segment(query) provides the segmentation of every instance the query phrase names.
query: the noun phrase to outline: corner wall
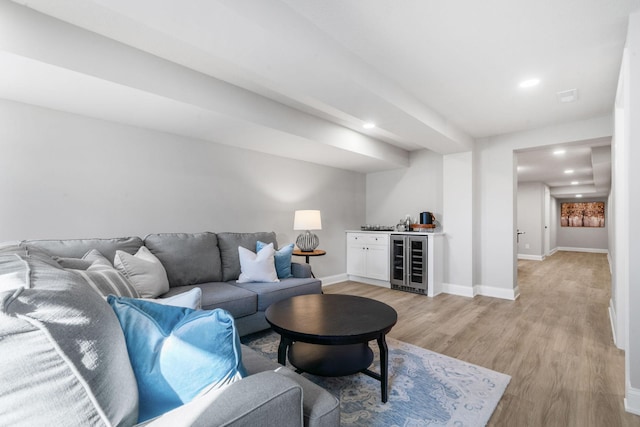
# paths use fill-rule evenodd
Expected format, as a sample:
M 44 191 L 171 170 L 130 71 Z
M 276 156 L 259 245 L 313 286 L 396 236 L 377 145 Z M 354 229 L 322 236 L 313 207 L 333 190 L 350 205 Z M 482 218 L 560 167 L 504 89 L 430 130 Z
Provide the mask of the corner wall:
M 476 207 L 480 217 L 478 230 L 479 234 L 475 254 L 478 263 L 477 278 L 480 286 L 493 288 L 505 297 L 515 298 L 517 294 L 517 255 L 515 245 L 516 221 L 515 208 L 515 191 L 517 182 L 515 170 L 514 150 L 550 145 L 560 143 L 580 141 L 612 135 L 612 116 L 606 116 L 554 126 L 492 137 L 477 140 L 475 149 L 477 153 L 475 166 L 478 171 L 478 198 Z
M 442 177 L 443 169 L 443 155 L 425 149 L 410 152 L 410 167 L 381 172 L 367 173 L 366 178 L 366 224 L 395 225 L 408 214 L 413 217 L 417 217 L 420 212 L 427 211 L 432 212 L 438 221 L 442 220 L 443 181 Z
M 627 39 L 616 106 L 615 167 L 614 177 L 615 187 L 616 228 L 614 257 L 616 288 L 615 292 L 616 304 L 622 308 L 617 313 L 624 321 L 623 332 L 626 336 L 625 358 L 626 362 L 626 382 L 625 407 L 627 411 L 640 415 L 640 262 L 640 242 L 637 238 L 640 234 L 640 225 L 634 216 L 640 209 L 640 170 L 637 166 L 640 162 L 640 91 L 640 23 L 640 9 L 630 14 Z
M 361 174 L 236 148 L 186 137 L 98 120 L 0 99 L 0 198 L 3 202 L 0 211 L 0 241 L 43 238 L 113 237 L 161 232 L 238 231 L 276 231 L 279 244 L 294 242 L 298 232 L 293 230 L 293 214 L 295 209 L 321 209 L 323 230 L 317 231 L 321 247 L 328 255 L 311 260 L 315 275 L 321 277 L 342 274 L 346 271 L 344 230 L 357 227 L 365 221 L 365 175 Z
M 445 155 L 443 159 L 443 187 L 444 191 L 443 200 L 444 215 L 443 220 L 443 229 L 446 234 L 444 241 L 444 282 L 443 287 L 446 292 L 470 297 L 475 294 L 474 285 L 473 232 L 474 222 L 474 205 L 473 201 L 474 191 L 473 177 L 474 173 L 472 151 L 462 153 Z

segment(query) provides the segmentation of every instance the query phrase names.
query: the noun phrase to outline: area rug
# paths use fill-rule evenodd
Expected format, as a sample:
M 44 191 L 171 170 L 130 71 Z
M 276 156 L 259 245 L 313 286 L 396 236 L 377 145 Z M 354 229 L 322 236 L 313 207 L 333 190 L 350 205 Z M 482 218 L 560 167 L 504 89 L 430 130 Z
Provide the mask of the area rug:
M 341 401 L 341 426 L 397 426 L 410 427 L 443 426 L 472 427 L 486 425 L 510 380 L 510 376 L 471 364 L 387 337 L 389 352 L 389 398 L 387 403 L 381 403 L 380 382 L 364 374 L 333 378 L 320 377 L 308 374 L 303 375 L 332 393 Z M 275 332 L 268 331 L 247 336 L 242 339 L 243 343 L 273 360 L 277 360 L 279 337 Z M 379 358 L 377 345 L 374 340 L 370 345 L 376 356 L 371 369 L 379 372 Z

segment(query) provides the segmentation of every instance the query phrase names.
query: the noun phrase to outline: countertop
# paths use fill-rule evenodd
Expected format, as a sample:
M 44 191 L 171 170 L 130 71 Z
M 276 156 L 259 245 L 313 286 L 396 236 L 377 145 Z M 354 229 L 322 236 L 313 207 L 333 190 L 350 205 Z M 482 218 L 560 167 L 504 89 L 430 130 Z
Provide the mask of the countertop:
M 406 235 L 444 235 L 445 233 L 441 231 L 428 231 L 424 232 L 408 231 L 392 231 L 370 230 L 346 230 L 345 233 L 359 233 L 382 234 L 387 234 L 392 235 L 390 234 L 399 235 L 397 234 Z

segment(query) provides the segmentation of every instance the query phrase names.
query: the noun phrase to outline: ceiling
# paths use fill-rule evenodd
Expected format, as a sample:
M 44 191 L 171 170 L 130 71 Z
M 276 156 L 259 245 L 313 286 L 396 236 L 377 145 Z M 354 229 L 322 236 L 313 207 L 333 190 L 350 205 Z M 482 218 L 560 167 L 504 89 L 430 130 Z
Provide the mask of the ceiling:
M 627 15 L 640 5 L 640 0 L 552 0 L 522 1 L 504 0 L 443 2 L 431 0 L 216 0 L 14 0 L 13 6 L 2 4 L 0 30 L 0 97 L 323 164 L 364 172 L 406 167 L 412 150 L 427 149 L 444 154 L 471 150 L 474 139 L 611 114 L 626 33 Z M 577 102 L 559 103 L 557 92 L 577 88 Z M 597 180 L 586 172 L 588 155 L 574 147 L 585 171 L 584 182 Z M 532 153 L 520 153 L 521 166 L 545 159 Z M 538 86 L 524 89 L 517 84 L 528 77 L 541 79 Z M 566 182 L 550 175 L 542 182 L 567 187 Z M 49 17 L 77 26 L 77 31 L 61 27 Z M 23 5 L 48 16 L 34 17 L 33 12 L 17 5 Z M 367 130 L 361 126 L 371 120 L 377 127 Z M 521 180 L 539 179 L 523 172 Z M 564 159 L 574 158 L 571 149 Z
M 535 182 L 543 183 L 549 187 L 551 195 L 557 199 L 574 198 L 600 198 L 608 196 L 611 185 L 611 138 L 599 138 L 578 143 L 553 145 L 542 148 L 517 152 L 517 171 L 519 184 Z

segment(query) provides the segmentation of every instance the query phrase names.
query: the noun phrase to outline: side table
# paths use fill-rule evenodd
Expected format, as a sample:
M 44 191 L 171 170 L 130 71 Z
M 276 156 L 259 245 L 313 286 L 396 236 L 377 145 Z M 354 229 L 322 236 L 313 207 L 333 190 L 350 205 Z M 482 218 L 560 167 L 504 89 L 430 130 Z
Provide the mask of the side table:
M 304 256 L 307 264 L 310 264 L 309 257 L 322 256 L 326 255 L 326 251 L 322 250 L 316 250 L 305 252 L 307 251 L 302 251 L 298 249 L 295 249 L 292 253 L 292 255 L 299 256 Z M 316 278 L 315 277 L 315 276 L 312 271 L 312 277 Z

